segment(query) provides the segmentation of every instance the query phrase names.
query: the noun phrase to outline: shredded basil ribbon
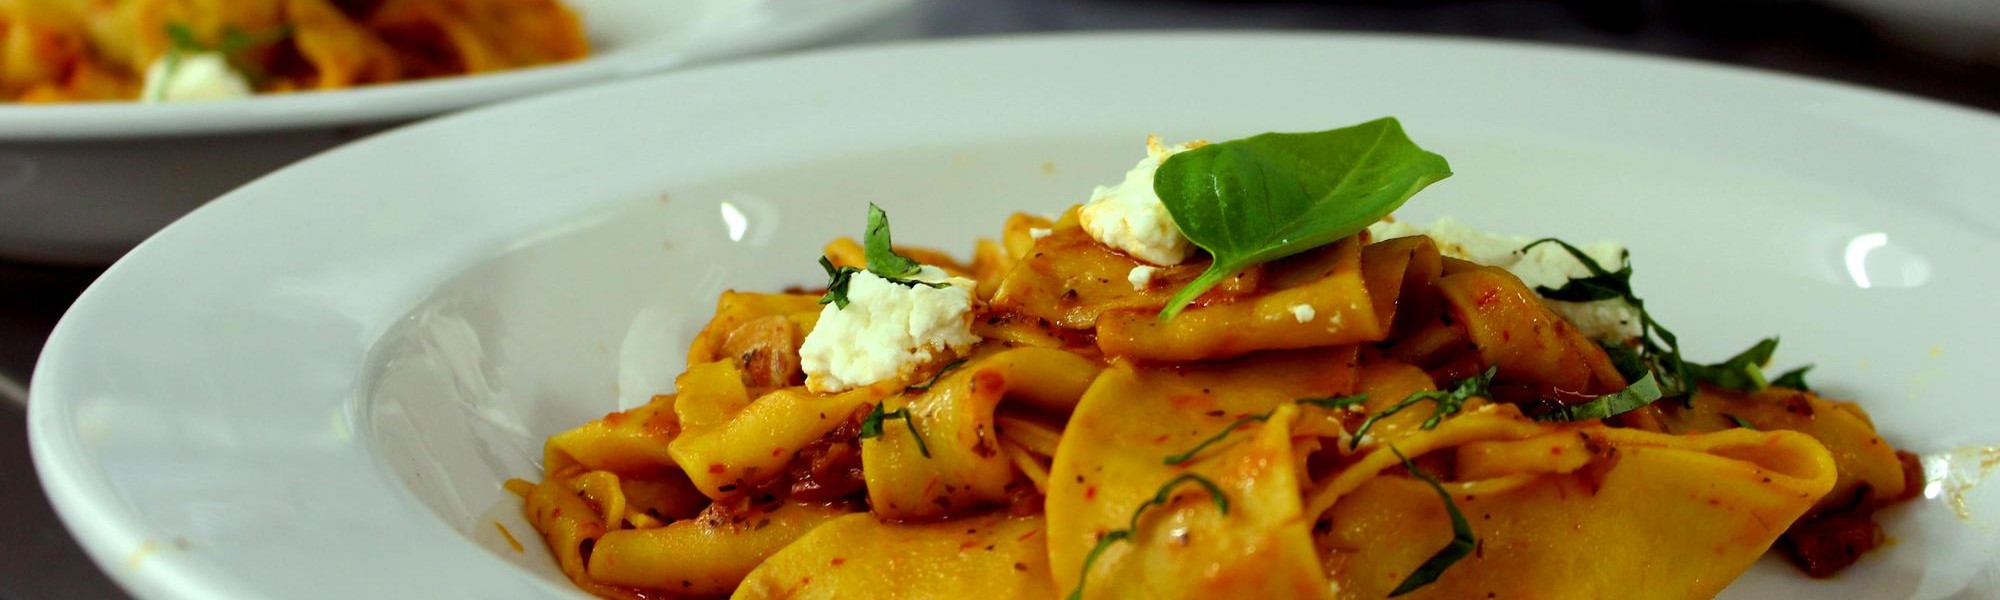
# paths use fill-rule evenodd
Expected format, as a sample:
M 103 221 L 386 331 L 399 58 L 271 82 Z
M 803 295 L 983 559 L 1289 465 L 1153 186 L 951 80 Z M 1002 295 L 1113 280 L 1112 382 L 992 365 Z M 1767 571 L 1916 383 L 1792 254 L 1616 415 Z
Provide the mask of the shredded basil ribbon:
M 882 421 L 886 419 L 901 418 L 917 444 L 921 455 L 925 458 L 931 457 L 926 444 L 914 421 L 914 416 L 907 407 L 885 412 L 882 403 L 877 403 L 864 418 L 860 426 L 859 439 L 873 439 L 881 436 L 883 432 Z
M 1208 447 L 1225 439 L 1244 425 L 1254 422 L 1266 422 L 1274 413 L 1276 408 L 1263 413 L 1247 416 L 1239 419 L 1186 452 L 1166 457 L 1163 462 L 1170 465 L 1182 464 L 1188 461 Z M 1365 402 L 1367 398 L 1366 393 L 1357 395 L 1296 399 L 1295 403 L 1312 405 L 1330 409 L 1336 409 Z
M 1091 568 L 1105 550 L 1118 541 L 1128 541 L 1136 534 L 1140 518 L 1147 509 L 1156 506 L 1164 506 L 1170 501 L 1173 489 L 1184 483 L 1194 483 L 1205 489 L 1222 514 L 1227 516 L 1230 502 L 1219 486 L 1209 479 L 1193 473 L 1183 473 L 1167 482 L 1158 489 L 1155 496 L 1135 509 L 1125 529 L 1109 531 L 1099 537 L 1095 545 L 1086 557 L 1076 586 L 1068 596 L 1068 600 L 1081 600 Z
M 1452 523 L 1453 540 L 1423 563 L 1408 576 L 1388 595 L 1392 598 L 1406 594 L 1434 582 L 1446 570 L 1475 551 L 1478 543 L 1466 519 L 1450 495 L 1435 478 L 1419 468 L 1395 446 L 1390 445 L 1389 449 L 1400 459 L 1406 471 L 1430 486 L 1442 500 Z
M 912 278 L 921 270 L 922 265 L 914 260 L 893 251 L 889 220 L 885 211 L 871 202 L 868 207 L 868 225 L 864 239 L 865 270 L 893 283 L 910 287 L 922 285 L 936 289 L 946 287 L 948 283 L 923 281 Z M 850 302 L 847 296 L 852 275 L 863 270 L 855 267 L 836 266 L 823 255 L 818 261 L 828 276 L 827 290 L 818 304 L 834 304 L 837 309 L 845 309 Z

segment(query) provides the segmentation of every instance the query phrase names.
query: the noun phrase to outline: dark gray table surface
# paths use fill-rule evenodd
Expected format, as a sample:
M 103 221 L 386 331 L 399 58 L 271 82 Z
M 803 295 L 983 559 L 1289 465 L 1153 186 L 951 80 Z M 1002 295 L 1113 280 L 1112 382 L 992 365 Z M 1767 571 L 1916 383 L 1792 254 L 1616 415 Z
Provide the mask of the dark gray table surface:
M 2000 67 L 1960 63 L 1914 51 L 1876 34 L 1872 23 L 1807 0 L 1356 0 L 1341 1 L 1035 0 L 934 0 L 921 11 L 862 38 L 937 37 L 1028 32 L 1125 29 L 1266 29 L 1426 33 L 1524 40 L 1675 56 L 1808 75 L 1892 90 L 2000 112 Z M 124 596 L 89 562 L 54 517 L 34 477 L 25 439 L 24 387 L 42 343 L 66 307 L 99 274 L 99 269 L 0 262 L 0 600 L 54 598 L 119 598 Z

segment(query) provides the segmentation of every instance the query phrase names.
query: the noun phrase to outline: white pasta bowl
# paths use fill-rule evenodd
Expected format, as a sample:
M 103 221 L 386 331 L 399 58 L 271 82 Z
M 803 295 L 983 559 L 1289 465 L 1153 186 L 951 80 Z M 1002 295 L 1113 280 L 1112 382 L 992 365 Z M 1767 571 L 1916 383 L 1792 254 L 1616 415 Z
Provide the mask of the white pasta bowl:
M 495 101 L 723 58 L 802 45 L 848 34 L 908 7 L 914 0 L 569 0 L 582 15 L 595 48 L 593 56 L 574 62 L 485 75 L 392 84 L 336 91 L 262 96 L 236 101 L 155 105 L 125 102 L 54 105 L 0 105 L 0 258 L 79 263 L 109 263 L 148 235 L 205 201 L 292 161 L 378 131 L 391 124 Z
M 1811 580 L 1768 558 L 1726 591 L 1726 598 L 1976 598 L 1999 593 L 2000 495 L 1978 463 L 2000 442 L 2000 421 L 1986 417 L 1986 369 L 2000 360 L 1985 313 L 1994 284 L 1986 260 L 2000 250 L 1999 184 L 2000 118 L 1870 90 L 1692 63 L 1534 46 L 1424 38 L 1288 35 L 1121 35 L 981 40 L 851 50 L 695 70 L 492 107 L 401 129 L 321 155 L 244 186 L 173 225 L 126 256 L 83 295 L 55 332 L 32 381 L 29 433 L 42 479 L 64 521 L 111 576 L 143 598 L 329 597 L 575 597 L 501 482 L 536 477 L 543 438 L 670 388 L 687 344 L 724 288 L 767 290 L 822 281 L 815 259 L 824 240 L 859 233 L 870 200 L 893 213 L 898 241 L 965 252 L 1013 211 L 1057 212 L 1128 169 L 1149 132 L 1174 140 L 1322 129 L 1395 114 L 1421 144 L 1450 158 L 1457 174 L 1413 199 L 1404 216 L 1423 220 L 1447 213 L 1489 230 L 1624 241 L 1633 249 L 1639 289 L 1697 357 L 1722 357 L 1762 336 L 1783 335 L 1782 362 L 1816 362 L 1815 383 L 1832 395 L 1860 399 L 1888 439 L 1927 457 L 1927 494 L 1884 517 L 1894 542 L 1834 580 Z

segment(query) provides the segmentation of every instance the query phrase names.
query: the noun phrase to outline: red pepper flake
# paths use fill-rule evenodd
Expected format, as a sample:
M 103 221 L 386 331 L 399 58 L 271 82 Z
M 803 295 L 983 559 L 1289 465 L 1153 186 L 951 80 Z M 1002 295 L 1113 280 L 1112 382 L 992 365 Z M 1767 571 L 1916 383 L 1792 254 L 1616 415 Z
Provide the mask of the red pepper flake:
M 721 474 L 726 472 L 726 467 L 721 464 L 710 464 L 707 471 L 711 474 Z
M 1084 496 L 1086 500 L 1094 500 L 1096 495 L 1097 491 L 1095 486 L 1087 486 Z
M 830 564 L 836 567 L 844 565 L 847 560 L 843 557 L 836 557 L 830 560 Z
M 1040 532 L 1039 528 L 1034 530 L 1031 530 L 1018 537 L 1016 541 L 1024 541 L 1028 539 L 1033 537 Z

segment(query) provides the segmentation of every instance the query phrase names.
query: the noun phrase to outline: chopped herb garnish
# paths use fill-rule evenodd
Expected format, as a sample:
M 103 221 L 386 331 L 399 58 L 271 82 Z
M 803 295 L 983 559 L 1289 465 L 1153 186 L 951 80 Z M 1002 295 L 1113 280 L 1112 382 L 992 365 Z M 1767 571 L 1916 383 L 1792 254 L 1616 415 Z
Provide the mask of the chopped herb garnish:
M 1367 393 L 1353 395 L 1316 398 L 1307 398 L 1295 400 L 1296 403 L 1312 405 L 1331 410 L 1360 405 L 1366 402 L 1368 398 Z
M 1736 415 L 1727 413 L 1723 413 L 1723 416 L 1729 419 L 1736 427 L 1754 430 L 1759 430 L 1756 426 L 1748 421 Z
M 1786 372 L 1771 381 L 1769 385 L 1804 391 L 1811 391 L 1805 379 L 1806 373 L 1812 369 L 1812 365 L 1806 365 Z
M 1489 396 L 1488 386 L 1497 372 L 1497 367 L 1489 367 L 1483 374 L 1462 379 L 1455 383 L 1450 390 L 1434 390 L 1414 392 L 1401 401 L 1367 417 L 1353 434 L 1350 449 L 1358 448 L 1364 435 L 1379 420 L 1399 412 L 1421 401 L 1428 400 L 1434 403 L 1433 413 L 1420 425 L 1421 429 L 1429 430 L 1439 425 L 1443 418 L 1457 413 L 1470 398 Z
M 1721 388 L 1739 391 L 1758 391 L 1769 385 L 1762 372 L 1762 366 L 1769 363 L 1778 345 L 1778 338 L 1764 338 L 1753 346 L 1721 363 L 1706 365 L 1698 364 L 1690 365 L 1690 372 L 1696 381 L 1704 382 Z
M 1608 418 L 1646 406 L 1663 397 L 1663 393 L 1653 372 L 1645 372 L 1638 381 L 1623 389 L 1580 404 L 1561 406 L 1533 416 L 1538 421 L 1577 421 Z
M 1244 425 L 1255 422 L 1267 422 L 1272 415 L 1271 410 L 1264 413 L 1247 416 L 1239 419 L 1212 436 L 1185 452 L 1164 458 L 1163 462 L 1170 465 L 1179 464 L 1189 461 L 1197 454 L 1208 447 L 1222 440 Z
M 961 358 L 952 361 L 944 365 L 924 384 L 907 386 L 904 391 L 907 393 L 912 392 L 922 392 L 927 391 L 933 387 L 946 374 L 967 362 L 967 359 Z
M 1160 321 L 1171 319 L 1202 293 L 1248 267 L 1297 254 L 1351 236 L 1383 218 L 1428 185 L 1452 175 L 1447 160 L 1411 142 L 1396 119 L 1384 118 L 1348 127 L 1312 133 L 1269 133 L 1178 152 L 1164 161 L 1154 176 L 1153 187 L 1182 233 L 1213 258 L 1209 268 L 1170 299 L 1159 314 Z
M 1173 490 L 1182 484 L 1192 482 L 1205 489 L 1222 514 L 1227 516 L 1230 502 L 1219 486 L 1209 479 L 1193 473 L 1183 473 L 1161 486 L 1153 498 L 1135 509 L 1125 529 L 1109 531 L 1100 536 L 1091 551 L 1087 554 L 1076 586 L 1068 596 L 1069 600 L 1080 600 L 1091 568 L 1104 551 L 1117 542 L 1130 540 L 1136 533 L 1140 519 L 1145 511 L 1154 506 L 1165 506 L 1170 502 Z
M 1541 244 L 1554 243 L 1564 249 L 1590 272 L 1592 276 L 1568 281 L 1560 288 L 1537 287 L 1536 292 L 1546 298 L 1559 301 L 1584 302 L 1621 298 L 1639 312 L 1641 324 L 1639 357 L 1646 370 L 1658 374 L 1660 386 L 1666 396 L 1683 397 L 1692 393 L 1691 367 L 1682 357 L 1677 336 L 1662 326 L 1647 311 L 1643 300 L 1636 296 L 1630 282 L 1633 272 L 1628 252 L 1620 254 L 1620 267 L 1615 271 L 1608 270 L 1581 249 L 1556 238 L 1545 238 L 1528 244 L 1519 250 L 1524 253 Z M 1631 364 L 1620 365 L 1621 372 Z
M 943 282 L 928 282 L 913 278 L 921 271 L 921 263 L 893 251 L 889 222 L 886 212 L 871 202 L 868 208 L 868 225 L 863 242 L 867 271 L 890 282 L 908 287 L 922 285 L 934 288 L 944 288 L 950 284 Z M 845 309 L 849 303 L 847 292 L 853 274 L 864 269 L 842 266 L 837 267 L 826 257 L 822 256 L 819 261 L 828 276 L 827 292 L 819 299 L 819 304 L 833 303 L 837 309 Z
M 897 418 L 902 419 L 910 433 L 916 442 L 921 455 L 925 458 L 931 457 L 924 439 L 914 422 L 913 416 L 907 407 L 885 412 L 882 404 L 878 402 L 864 418 L 860 426 L 859 439 L 871 439 L 879 437 L 883 434 L 882 420 Z
M 1600 346 L 1606 353 L 1614 367 L 1626 381 L 1636 381 L 1644 376 L 1653 373 L 1651 367 L 1635 348 L 1626 345 L 1600 342 Z
M 264 79 L 264 74 L 258 65 L 242 60 L 238 55 L 247 50 L 281 41 L 293 34 L 291 24 L 283 24 L 263 33 L 250 33 L 234 27 L 225 28 L 219 41 L 213 44 L 203 43 L 190 27 L 183 23 L 171 22 L 163 26 L 168 42 L 168 50 L 163 57 L 166 62 L 164 69 L 169 76 L 177 69 L 182 55 L 209 52 L 220 54 L 233 68 L 253 81 Z
M 1241 418 L 1188 451 L 1164 458 L 1163 463 L 1171 465 L 1185 463 L 1208 447 L 1223 440 L 1243 426 L 1253 422 L 1267 422 L 1273 415 L 1276 409 Z M 1366 393 L 1357 395 L 1298 399 L 1294 403 L 1317 406 L 1328 409 L 1337 409 L 1366 402 Z
M 1408 576 L 1388 595 L 1392 598 L 1403 595 L 1434 582 L 1444 571 L 1475 551 L 1478 543 L 1467 520 L 1438 480 L 1419 468 L 1392 444 L 1389 449 L 1401 460 L 1404 467 L 1410 474 L 1428 484 L 1442 500 L 1452 523 L 1453 537 L 1450 543 L 1424 562 Z

